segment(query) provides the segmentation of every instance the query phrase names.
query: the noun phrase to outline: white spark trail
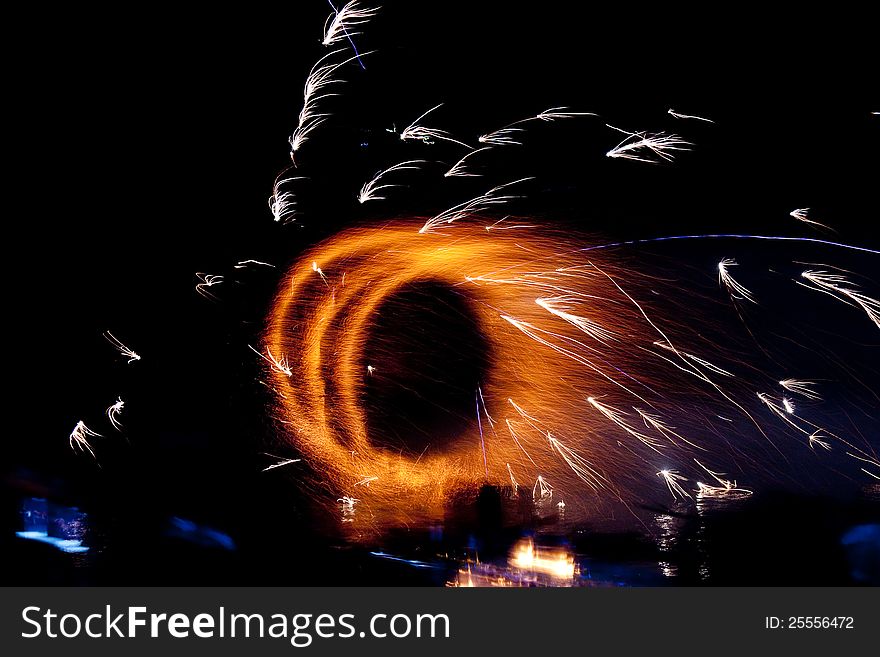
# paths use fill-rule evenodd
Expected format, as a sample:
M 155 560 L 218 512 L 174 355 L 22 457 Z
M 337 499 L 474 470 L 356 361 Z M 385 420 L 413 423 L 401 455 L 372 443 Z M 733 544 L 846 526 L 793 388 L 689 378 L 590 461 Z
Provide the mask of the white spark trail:
M 540 501 L 552 499 L 553 495 L 553 486 L 548 483 L 540 474 L 536 480 L 533 490 L 533 500 Z
M 683 488 L 679 482 L 688 480 L 685 477 L 673 470 L 665 469 L 657 473 L 658 476 L 663 478 L 674 499 L 678 499 L 679 495 L 683 498 L 692 498 L 692 496 Z
M 789 379 L 785 379 L 778 382 L 784 389 L 808 399 L 813 400 L 821 400 L 822 398 L 820 394 L 816 392 L 813 388 L 816 384 L 815 382 L 807 380 Z
M 205 298 L 216 301 L 219 299 L 214 294 L 209 291 L 209 288 L 222 283 L 225 278 L 221 275 L 214 275 L 201 272 L 197 272 L 196 277 L 200 282 L 195 286 L 196 292 Z
M 656 133 L 640 132 L 631 132 L 606 124 L 608 127 L 628 135 L 619 144 L 606 153 L 606 157 L 626 159 L 655 164 L 665 161 L 670 162 L 674 159 L 673 151 L 688 151 L 693 144 L 684 140 L 677 135 L 660 132 Z
M 303 103 L 298 119 L 298 124 L 289 139 L 291 150 L 291 158 L 295 163 L 295 154 L 308 139 L 313 131 L 326 121 L 329 114 L 319 111 L 319 102 L 336 94 L 323 91 L 330 85 L 342 82 L 340 78 L 334 78 L 333 73 L 346 64 L 359 59 L 358 54 L 338 63 L 324 63 L 329 59 L 341 52 L 341 48 L 328 53 L 317 61 L 313 66 L 308 75 L 304 86 Z
M 517 145 L 523 144 L 515 139 L 517 133 L 524 132 L 524 128 L 514 127 L 534 121 L 542 121 L 547 122 L 584 116 L 598 116 L 594 113 L 584 112 L 572 112 L 566 107 L 553 107 L 527 118 L 516 121 L 493 132 L 482 135 L 477 139 L 481 143 L 494 146 Z
M 516 225 L 498 226 L 509 219 L 509 217 L 505 217 L 497 221 L 492 224 L 485 226 L 486 231 L 490 233 L 493 230 L 503 230 L 522 229 L 526 229 L 537 228 L 537 225 L 532 225 L 520 224 Z
M 523 197 L 518 195 L 504 194 L 498 193 L 511 186 L 534 179 L 534 177 L 527 177 L 518 180 L 499 185 L 473 199 L 463 202 L 444 211 L 427 221 L 418 232 L 423 234 L 431 231 L 443 224 L 450 224 L 456 221 L 485 211 L 494 206 L 502 204 Z
M 808 288 L 823 292 L 845 303 L 857 306 L 863 310 L 874 325 L 880 328 L 880 300 L 869 297 L 862 292 L 842 274 L 819 270 L 806 270 L 800 276 L 814 285 L 801 284 Z
M 122 429 L 122 425 L 119 421 L 119 417 L 124 407 L 124 401 L 119 397 L 116 402 L 107 408 L 106 414 L 113 428 L 118 431 Z
M 473 150 L 473 148 L 467 144 L 451 137 L 447 131 L 421 126 L 418 122 L 443 105 L 443 102 L 430 109 L 417 118 L 413 123 L 400 132 L 399 137 L 402 141 L 418 141 L 430 145 L 434 143 L 434 140 L 439 140 L 457 144 L 469 149 Z
M 550 313 L 571 324 L 587 335 L 601 343 L 607 345 L 608 341 L 616 340 L 614 332 L 587 318 L 571 313 L 579 300 L 573 296 L 558 296 L 535 299 L 535 303 Z
M 586 401 L 609 420 L 622 429 L 628 434 L 634 437 L 651 449 L 659 453 L 659 444 L 656 440 L 637 429 L 626 421 L 628 414 L 609 405 L 604 404 L 592 397 L 588 397 Z
M 757 393 L 757 397 L 776 415 L 798 430 L 799 431 L 808 435 L 809 433 L 801 427 L 793 422 L 788 416 L 792 414 L 784 404 L 785 398 L 783 397 L 780 402 L 776 402 L 768 393 Z
M 342 512 L 343 522 L 353 522 L 355 513 L 355 506 L 360 500 L 356 498 L 348 496 L 344 496 L 336 501 L 342 504 L 341 510 Z
M 78 451 L 83 452 L 87 451 L 94 459 L 96 457 L 88 438 L 101 437 L 101 435 L 93 431 L 86 426 L 84 422 L 80 420 L 76 424 L 69 437 L 69 443 L 71 448 L 74 452 Z
M 808 436 L 809 446 L 813 449 L 815 444 L 821 447 L 826 450 L 831 450 L 830 444 L 825 440 L 823 440 L 823 435 L 820 431 L 816 431 Z
M 490 424 L 490 426 L 494 432 L 495 422 L 492 417 L 488 412 L 482 392 L 480 385 L 477 388 L 478 395 L 483 408 L 483 411 L 486 417 Z
M 789 213 L 792 218 L 803 223 L 813 225 L 832 232 L 837 232 L 829 226 L 809 218 L 809 208 L 802 208 L 800 209 L 795 209 Z
M 307 179 L 302 176 L 297 176 L 277 180 L 273 188 L 273 192 L 268 201 L 269 208 L 275 222 L 285 224 L 295 220 L 297 203 L 296 197 L 292 191 L 281 191 L 282 186 L 295 181 Z
M 728 377 L 734 377 L 734 374 L 708 361 L 693 354 L 676 349 L 668 343 L 662 340 L 658 340 L 653 343 L 654 345 L 686 358 L 717 374 Z M 695 373 L 690 368 L 678 368 L 690 373 Z
M 719 283 L 726 288 L 729 294 L 735 299 L 742 299 L 757 304 L 757 302 L 750 291 L 735 280 L 729 272 L 729 267 L 738 266 L 738 264 L 734 259 L 724 258 L 718 264 L 718 269 Z
M 560 334 L 546 331 L 526 322 L 519 320 L 507 315 L 500 315 L 501 319 L 509 323 L 528 337 L 566 357 L 590 369 L 624 391 L 647 403 L 641 396 L 603 371 L 584 356 L 541 337 L 542 334 L 551 336 L 583 349 L 592 350 L 589 346 L 579 341 Z
M 326 277 L 321 268 L 318 266 L 316 261 L 313 261 L 312 266 L 312 270 L 317 273 L 328 288 L 330 287 Z
M 514 493 L 518 491 L 519 485 L 517 481 L 514 476 L 513 472 L 509 463 L 506 464 L 506 466 Z
M 732 494 L 738 496 L 749 496 L 754 492 L 743 488 L 738 488 L 736 480 L 727 480 L 722 478 L 723 474 L 712 471 L 695 458 L 694 461 L 714 479 L 721 485 L 716 486 L 708 485 L 701 482 L 697 482 L 697 498 L 714 497 L 724 497 Z
M 675 431 L 674 427 L 670 427 L 658 417 L 645 412 L 637 407 L 632 407 L 642 418 L 647 427 L 652 428 L 665 437 L 673 444 L 676 444 L 675 437 L 695 448 L 705 451 L 705 448 L 699 446 L 683 437 L 682 435 Z
M 251 259 L 246 260 L 240 261 L 233 267 L 236 269 L 245 269 L 250 265 L 263 266 L 273 268 L 276 266 L 269 263 Z
M 265 472 L 274 469 L 295 463 L 302 461 L 300 459 L 296 459 L 283 457 L 279 456 L 269 453 L 263 452 L 262 454 L 279 460 L 277 462 L 262 469 L 261 472 Z
M 523 128 L 503 128 L 493 132 L 482 135 L 478 138 L 479 143 L 488 144 L 493 146 L 520 145 L 523 143 L 514 139 L 517 133 L 525 132 Z
M 292 376 L 292 371 L 287 357 L 283 355 L 279 358 L 276 358 L 271 352 L 269 348 L 266 348 L 267 355 L 265 355 L 250 345 L 246 345 L 262 359 L 271 365 L 274 370 L 287 376 Z
M 358 202 L 362 204 L 368 201 L 375 200 L 383 200 L 387 197 L 377 195 L 382 190 L 401 186 L 394 184 L 379 184 L 382 178 L 389 174 L 401 171 L 412 170 L 417 170 L 419 167 L 415 165 L 427 162 L 424 160 L 409 160 L 394 165 L 383 170 L 378 171 L 371 180 L 363 185 L 358 195 Z
M 103 335 L 108 342 L 115 347 L 120 354 L 127 358 L 129 364 L 140 360 L 141 356 L 126 346 L 108 330 L 103 333 Z
M 670 339 L 649 316 L 638 302 L 618 284 L 616 280 L 601 269 L 593 265 L 597 270 L 610 280 L 615 287 L 634 305 L 645 320 L 664 340 L 683 363 L 689 364 L 685 357 L 672 342 Z M 710 385 L 725 399 L 738 409 L 755 424 L 756 428 L 766 437 L 766 435 L 761 427 L 750 413 L 740 404 L 732 398 L 704 373 L 696 367 L 691 372 L 696 376 Z
M 466 169 L 465 162 L 472 156 L 478 153 L 488 150 L 491 147 L 485 147 L 479 148 L 468 153 L 452 166 L 448 171 L 444 173 L 444 177 L 481 177 L 482 174 L 471 173 Z
M 548 432 L 547 437 L 553 450 L 562 458 L 575 474 L 580 479 L 585 483 L 594 491 L 598 492 L 600 488 L 605 488 L 604 484 L 607 480 L 591 463 L 581 456 L 574 450 L 568 447 Z
M 526 456 L 533 465 L 537 465 L 529 454 L 522 445 L 519 439 L 518 433 L 513 427 L 513 423 L 509 419 L 505 419 L 505 423 L 514 442 L 518 447 Z
M 668 114 L 677 119 L 690 119 L 697 120 L 710 123 L 715 123 L 714 121 L 709 119 L 694 115 L 690 115 L 677 112 L 671 108 L 668 110 Z
M 378 8 L 360 6 L 358 0 L 353 0 L 329 16 L 325 24 L 324 36 L 322 42 L 323 46 L 329 46 L 345 40 L 350 40 L 361 33 L 354 30 L 367 22 L 378 12 Z

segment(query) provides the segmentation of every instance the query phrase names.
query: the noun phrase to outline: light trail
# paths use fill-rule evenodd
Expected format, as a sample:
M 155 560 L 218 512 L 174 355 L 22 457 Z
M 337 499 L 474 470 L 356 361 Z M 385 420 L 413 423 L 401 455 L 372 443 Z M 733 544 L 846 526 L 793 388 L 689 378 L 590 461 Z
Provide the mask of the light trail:
M 131 349 L 129 348 L 118 339 L 108 330 L 103 333 L 103 335 L 108 342 L 115 347 L 121 355 L 128 359 L 128 364 L 141 360 L 141 356 Z

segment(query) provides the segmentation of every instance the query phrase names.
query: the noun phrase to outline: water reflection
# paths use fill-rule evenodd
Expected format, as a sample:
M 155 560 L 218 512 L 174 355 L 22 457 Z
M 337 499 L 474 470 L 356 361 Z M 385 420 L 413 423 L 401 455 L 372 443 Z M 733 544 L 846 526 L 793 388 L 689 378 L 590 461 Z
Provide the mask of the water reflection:
M 17 537 L 50 545 L 66 553 L 77 554 L 87 553 L 90 548 L 83 543 L 88 528 L 87 515 L 75 507 L 67 507 L 53 504 L 44 498 L 25 498 L 21 505 L 22 530 L 15 533 Z

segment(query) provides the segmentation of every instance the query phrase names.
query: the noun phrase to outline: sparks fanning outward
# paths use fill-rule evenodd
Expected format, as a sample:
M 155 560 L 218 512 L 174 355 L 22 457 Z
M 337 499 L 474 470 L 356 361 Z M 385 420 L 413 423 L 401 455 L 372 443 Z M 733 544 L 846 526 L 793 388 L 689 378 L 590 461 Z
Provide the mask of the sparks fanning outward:
M 684 482 L 688 480 L 678 473 L 672 470 L 664 469 L 657 473 L 657 476 L 661 477 L 665 482 L 673 497 L 685 497 L 690 498 L 691 496 L 682 486 L 680 482 Z
M 217 297 L 208 289 L 214 286 L 220 284 L 224 281 L 224 277 L 220 275 L 207 274 L 202 272 L 197 272 L 196 276 L 199 281 L 195 286 L 196 292 L 205 298 L 213 301 L 217 301 Z
M 536 228 L 488 232 L 483 218 L 461 216 L 455 230 L 443 236 L 415 230 L 416 222 L 404 221 L 348 230 L 307 253 L 289 269 L 279 288 L 263 344 L 269 354 L 298 354 L 283 369 L 261 354 L 274 373 L 278 416 L 295 447 L 334 490 L 350 498 L 357 489 L 359 517 L 366 522 L 405 522 L 407 518 L 442 515 L 446 499 L 460 489 L 490 483 L 519 493 L 520 482 L 528 482 L 536 502 L 564 495 L 567 517 L 594 512 L 607 504 L 630 504 L 663 491 L 679 504 L 698 498 L 746 495 L 748 491 L 717 475 L 718 464 L 734 460 L 748 477 L 766 477 L 767 462 L 743 455 L 772 451 L 781 432 L 801 436 L 800 448 L 858 459 L 866 472 L 880 471 L 871 447 L 815 424 L 799 413 L 793 397 L 767 395 L 758 387 L 766 382 L 724 345 L 707 342 L 705 325 L 664 313 L 665 301 L 679 292 L 610 259 L 586 258 L 570 236 Z M 371 431 L 362 399 L 375 371 L 384 371 L 381 352 L 363 360 L 375 313 L 388 299 L 421 280 L 446 286 L 463 300 L 492 357 L 492 366 L 469 399 L 473 428 L 462 435 L 433 435 L 424 450 L 388 449 L 384 437 Z M 822 401 L 808 380 L 787 379 L 778 383 L 788 392 L 814 402 Z M 405 353 L 412 349 L 403 334 L 395 347 Z M 730 279 L 724 287 L 737 296 L 746 296 Z
M 360 59 L 361 55 L 357 54 L 337 63 L 333 63 L 332 59 L 342 51 L 334 50 L 324 56 L 315 63 L 306 79 L 303 96 L 303 104 L 299 114 L 297 126 L 289 138 L 291 160 L 295 161 L 295 154 L 308 139 L 311 133 L 327 120 L 328 114 L 319 110 L 320 102 L 337 94 L 327 91 L 328 87 L 343 82 L 340 78 L 334 77 L 334 73 L 343 66 L 353 61 Z
M 358 195 L 358 202 L 362 204 L 368 201 L 375 200 L 382 200 L 386 197 L 377 195 L 381 190 L 388 189 L 399 186 L 394 184 L 379 184 L 381 180 L 389 174 L 402 171 L 419 169 L 418 165 L 426 162 L 423 160 L 409 160 L 392 166 L 376 173 L 372 179 L 363 185 Z
M 274 371 L 278 372 L 288 377 L 292 375 L 292 371 L 289 364 L 287 357 L 282 355 L 280 358 L 276 358 L 272 353 L 269 348 L 266 349 L 266 353 L 265 355 L 250 345 L 247 346 L 262 359 L 271 365 Z
M 655 472 L 674 501 L 749 493 L 694 459 L 741 457 L 746 448 L 725 438 L 730 432 L 753 433 L 758 445 L 776 447 L 769 435 L 788 430 L 809 438 L 805 445 L 828 451 L 837 443 L 869 473 L 880 468 L 872 452 L 800 417 L 793 399 L 761 393 L 753 376 L 742 376 L 743 365 L 718 345 L 708 344 L 698 327 L 666 316 L 653 302 L 681 294 L 629 269 L 617 271 L 612 260 L 584 259 L 585 251 L 619 245 L 572 247 L 572 239 L 541 231 L 535 222 L 503 219 L 483 223 L 479 216 L 520 197 L 509 190 L 531 177 L 502 184 L 431 217 L 415 232 L 410 222 L 351 230 L 310 251 L 288 271 L 275 302 L 263 352 L 251 347 L 273 371 L 281 421 L 317 471 L 324 472 L 340 494 L 345 522 L 355 521 L 355 503 L 369 506 L 371 519 L 384 511 L 403 518 L 421 511 L 434 516 L 456 489 L 488 482 L 518 488 L 519 481 L 535 482 L 531 489 L 536 503 L 551 499 L 555 488 L 573 502 L 593 496 L 626 504 L 644 497 L 648 474 Z M 408 285 L 424 279 L 450 287 L 466 301 L 481 336 L 490 342 L 494 365 L 484 385 L 478 384 L 473 436 L 438 436 L 418 454 L 381 449 L 382 437 L 372 437 L 361 402 L 364 383 L 386 369 L 380 361 L 360 361 L 373 314 L 383 302 Z M 519 145 L 528 124 L 591 115 L 557 106 L 479 137 L 479 150 L 423 122 L 442 105 L 433 106 L 396 135 L 404 142 L 447 142 L 469 150 L 444 173 L 447 178 L 477 176 L 469 167 L 478 155 L 495 147 Z M 649 163 L 671 162 L 677 152 L 690 150 L 691 143 L 675 134 L 626 131 L 607 126 L 626 135 L 606 156 Z M 290 142 L 294 152 L 327 116 L 315 109 L 337 79 L 331 75 L 343 63 L 333 64 L 329 55 L 316 64 L 307 82 L 299 129 Z M 877 303 L 843 281 L 813 276 L 809 281 L 831 295 L 859 305 L 875 320 Z M 349 28 L 369 17 L 353 2 L 335 14 L 325 33 L 326 46 L 351 38 Z M 407 160 L 379 172 L 359 190 L 358 202 L 385 199 L 386 176 L 416 168 L 423 160 Z M 737 261 L 727 257 L 718 263 L 718 280 L 731 299 L 756 303 L 755 295 L 730 274 Z M 269 202 L 276 221 L 292 219 L 296 202 L 288 186 L 294 179 L 280 179 Z M 728 235 L 658 237 L 648 241 L 719 238 L 794 241 L 873 251 L 811 238 Z M 807 382 L 787 378 L 779 383 L 787 391 L 814 402 L 822 401 Z M 431 241 L 441 227 L 462 223 L 439 244 Z M 756 399 L 771 411 L 771 425 L 752 408 Z M 710 119 L 668 110 L 673 118 L 714 123 Z M 297 354 L 295 362 L 274 354 Z M 803 212 L 792 217 L 813 224 Z M 708 473 L 714 484 L 699 482 Z
M 794 209 L 790 214 L 791 217 L 803 223 L 812 225 L 830 231 L 835 232 L 828 226 L 809 218 L 809 208 Z
M 419 233 L 427 233 L 435 230 L 440 226 L 454 222 L 485 211 L 491 207 L 502 204 L 520 197 L 516 195 L 498 193 L 510 187 L 533 179 L 531 176 L 497 186 L 475 198 L 461 203 L 440 213 L 429 220 L 419 229 Z
M 69 438 L 69 442 L 71 449 L 75 452 L 87 452 L 95 459 L 95 454 L 88 438 L 101 437 L 100 435 L 87 427 L 83 421 L 78 421 L 74 428 L 71 432 Z
M 273 192 L 268 201 L 269 208 L 273 216 L 274 221 L 284 224 L 293 221 L 296 216 L 296 197 L 291 189 L 284 189 L 294 182 L 300 180 L 304 180 L 306 177 L 298 176 L 283 178 L 280 177 L 276 180 L 273 188 Z
M 812 285 L 801 284 L 807 287 L 825 293 L 832 297 L 861 308 L 875 325 L 880 329 L 880 300 L 868 296 L 859 290 L 854 284 L 847 280 L 842 270 L 831 272 L 824 270 L 806 270 L 800 276 Z
M 357 0 L 352 0 L 343 6 L 342 10 L 336 11 L 328 18 L 322 42 L 326 47 L 345 40 L 350 41 L 359 34 L 356 29 L 363 25 L 378 12 L 378 8 L 362 7 Z
M 441 103 L 423 113 L 412 123 L 400 132 L 399 137 L 402 141 L 419 141 L 426 144 L 433 144 L 437 140 L 444 141 L 456 144 L 472 150 L 472 147 L 465 143 L 451 137 L 447 131 L 422 126 L 418 123 L 427 116 L 442 106 Z
M 822 400 L 815 381 L 771 376 L 740 356 L 726 333 L 696 311 L 683 288 L 597 252 L 612 247 L 680 240 L 732 239 L 806 243 L 876 255 L 875 249 L 811 238 L 731 234 L 677 235 L 596 245 L 526 220 L 479 216 L 517 198 L 508 188 L 533 179 L 527 177 L 500 185 L 423 221 L 396 221 L 348 230 L 313 248 L 285 272 L 260 349 L 247 345 L 269 369 L 273 385 L 260 381 L 275 393 L 280 431 L 308 459 L 318 486 L 331 491 L 346 523 L 363 517 L 380 523 L 383 515 L 405 522 L 413 516 L 441 517 L 452 496 L 488 483 L 519 497 L 546 508 L 556 492 L 558 510 L 573 507 L 588 515 L 609 502 L 629 506 L 661 495 L 674 503 L 751 494 L 711 463 L 732 461 L 747 480 L 774 476 L 764 459 L 782 435 L 826 458 L 845 453 L 866 475 L 880 479 L 880 463 L 870 443 L 819 424 Z M 367 385 L 397 375 L 389 353 L 370 354 L 379 361 L 364 361 L 377 309 L 403 291 L 426 282 L 451 290 L 464 304 L 466 318 L 490 356 L 479 381 L 467 381 L 469 427 L 460 434 L 433 429 L 423 451 L 393 445 L 371 425 L 364 402 Z M 319 59 L 308 73 L 296 126 L 289 138 L 291 159 L 329 118 L 326 105 L 343 81 L 336 73 L 352 61 L 364 66 L 353 37 L 379 11 L 352 0 L 327 18 L 321 43 L 336 48 Z M 398 133 L 400 141 L 432 145 L 440 141 L 468 149 L 444 174 L 445 178 L 479 176 L 471 170 L 479 154 L 498 147 L 523 146 L 527 126 L 596 114 L 554 107 L 480 136 L 477 150 L 446 131 L 421 125 L 438 104 Z M 605 156 L 648 163 L 668 162 L 694 144 L 675 134 L 625 131 L 605 124 L 626 136 Z M 798 283 L 861 309 L 880 329 L 880 304 L 834 267 L 804 270 Z M 275 221 L 284 225 L 298 218 L 294 185 L 306 177 L 278 175 L 268 205 Z M 357 194 L 359 203 L 384 199 L 385 176 L 417 168 L 425 160 L 408 160 L 378 172 Z M 717 264 L 719 282 L 730 298 L 755 303 L 755 296 L 730 274 L 737 261 L 726 257 Z M 69 435 L 71 450 L 96 456 L 89 439 L 101 436 L 79 421 Z M 210 288 L 224 282 L 224 276 L 197 272 L 196 292 L 217 301 Z M 121 431 L 122 397 L 105 410 L 112 428 Z M 107 331 L 104 336 L 131 363 L 141 358 Z M 802 208 L 789 213 L 798 222 L 829 230 Z M 275 460 L 263 473 L 301 461 L 264 453 Z M 711 119 L 667 110 L 674 119 L 714 123 Z M 275 266 L 258 260 L 242 260 L 233 267 Z M 777 383 L 786 392 L 769 393 L 757 386 Z M 460 224 L 440 238 L 437 228 Z M 407 354 L 409 335 L 395 347 Z M 451 341 L 441 347 L 451 351 L 461 346 Z M 688 316 L 673 312 L 687 303 Z
M 690 150 L 691 143 L 674 134 L 639 132 L 631 132 L 606 124 L 610 128 L 627 135 L 619 144 L 606 153 L 606 157 L 626 159 L 649 163 L 657 163 L 663 161 L 671 162 L 674 158 L 672 152 Z
M 742 299 L 753 303 L 757 303 L 749 290 L 737 282 L 732 276 L 729 271 L 729 267 L 737 266 L 737 262 L 732 259 L 726 258 L 719 261 L 718 268 L 719 282 L 730 294 L 734 299 Z
M 122 426 L 119 420 L 119 416 L 121 415 L 124 405 L 124 401 L 120 398 L 108 408 L 107 407 L 106 414 L 113 428 L 118 431 L 122 429 Z
M 543 111 L 534 116 L 514 122 L 493 132 L 481 135 L 477 140 L 481 143 L 495 146 L 518 145 L 523 144 L 515 138 L 526 129 L 519 126 L 536 121 L 542 121 L 546 122 L 564 119 L 587 116 L 598 116 L 594 113 L 582 112 L 572 112 L 566 107 L 554 107 Z
M 489 150 L 489 147 L 482 147 L 468 153 L 452 166 L 444 175 L 444 177 L 479 177 L 481 174 L 470 173 L 465 167 L 465 162 L 474 155 Z
M 816 401 L 821 400 L 821 396 L 812 388 L 816 385 L 816 382 L 812 381 L 792 379 L 786 379 L 779 382 L 783 388 L 791 392 L 802 396 L 807 399 Z
M 127 358 L 129 363 L 141 360 L 141 356 L 126 346 L 119 340 L 108 330 L 103 333 L 104 337 L 118 350 L 120 354 Z

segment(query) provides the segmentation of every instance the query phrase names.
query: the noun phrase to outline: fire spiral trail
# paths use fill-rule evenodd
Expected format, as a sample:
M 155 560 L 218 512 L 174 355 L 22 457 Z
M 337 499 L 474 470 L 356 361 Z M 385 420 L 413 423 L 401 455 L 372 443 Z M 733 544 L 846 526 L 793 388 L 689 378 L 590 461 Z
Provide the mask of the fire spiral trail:
M 700 298 L 692 293 L 676 307 L 671 283 L 610 259 L 611 253 L 580 253 L 573 238 L 524 224 L 499 230 L 475 220 L 458 224 L 441 234 L 419 234 L 420 222 L 404 221 L 346 230 L 309 251 L 290 267 L 278 288 L 263 344 L 272 361 L 279 417 L 290 442 L 310 464 L 319 484 L 339 495 L 348 507 L 395 519 L 438 516 L 454 494 L 488 483 L 544 504 L 580 508 L 587 514 L 609 501 L 627 503 L 672 494 L 673 498 L 745 492 L 723 477 L 736 460 L 761 464 L 776 448 L 762 410 L 776 412 L 772 395 L 754 396 L 770 379 L 710 338 L 715 329 L 694 311 Z M 432 328 L 405 316 L 398 319 L 398 333 L 376 350 L 377 318 L 392 300 L 423 283 L 445 291 L 462 301 L 475 348 L 485 353 L 486 368 L 459 385 L 460 409 L 471 409 L 465 421 L 425 432 L 424 450 L 383 436 L 370 420 L 371 412 L 393 416 L 400 408 L 371 409 L 370 381 L 383 376 L 401 386 L 396 356 L 413 348 L 413 339 Z M 465 348 L 466 336 L 453 345 L 435 335 L 435 349 L 452 354 Z M 430 311 L 443 304 L 429 295 L 418 303 Z M 797 426 L 800 418 L 785 414 L 784 421 Z M 404 305 L 401 314 L 416 312 Z

